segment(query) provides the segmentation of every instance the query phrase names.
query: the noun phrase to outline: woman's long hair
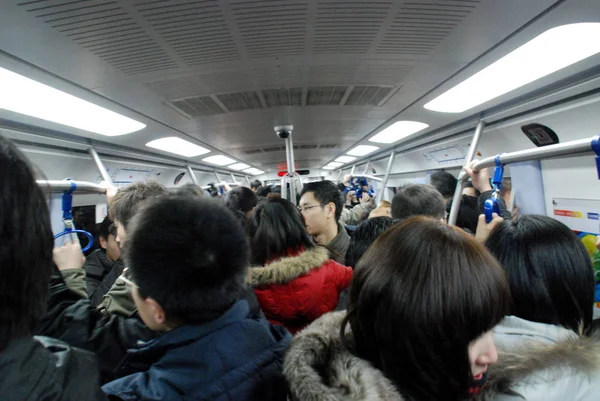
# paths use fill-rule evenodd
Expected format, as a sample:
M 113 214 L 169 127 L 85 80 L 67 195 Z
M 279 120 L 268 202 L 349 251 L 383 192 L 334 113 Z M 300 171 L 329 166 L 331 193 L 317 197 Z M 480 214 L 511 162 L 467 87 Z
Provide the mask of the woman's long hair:
M 53 237 L 47 201 L 42 190 L 36 183 L 34 174 L 25 156 L 7 139 L 0 135 L 0 313 L 0 350 L 4 349 L 11 340 L 32 334 L 45 311 L 52 264 Z
M 559 325 L 577 332 L 582 328 L 587 331 L 592 323 L 595 282 L 591 260 L 581 240 L 564 224 L 547 216 L 535 215 L 524 215 L 513 221 L 505 221 L 493 231 L 486 242 L 487 249 L 500 261 L 506 272 L 512 295 L 511 314 L 527 320 L 542 323 Z
M 309 249 L 314 247 L 305 227 L 299 211 L 290 201 L 279 198 L 275 198 L 264 201 L 257 207 L 251 217 L 248 225 L 251 247 L 252 263 L 256 265 L 263 265 L 272 260 L 286 255 L 290 252 L 294 252 L 300 249 Z
M 340 333 L 344 333 L 348 323 L 352 330 L 353 342 L 341 334 L 348 347 L 360 357 L 369 361 L 389 378 L 401 393 L 413 400 L 458 400 L 466 396 L 472 376 L 468 354 L 469 344 L 488 331 L 503 319 L 509 308 L 509 288 L 502 268 L 483 246 L 461 230 L 422 216 L 407 219 L 393 226 L 380 236 L 358 262 L 350 291 L 348 311 Z

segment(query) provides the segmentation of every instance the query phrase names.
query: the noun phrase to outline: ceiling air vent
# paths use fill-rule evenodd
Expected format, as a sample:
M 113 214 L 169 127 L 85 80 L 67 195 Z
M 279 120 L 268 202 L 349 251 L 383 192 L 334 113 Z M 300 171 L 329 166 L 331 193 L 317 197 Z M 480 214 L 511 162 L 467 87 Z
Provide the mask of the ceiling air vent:
M 289 88 L 270 89 L 213 95 L 180 99 L 172 101 L 172 105 L 176 107 L 191 117 L 198 117 L 210 115 L 222 114 L 253 109 L 298 106 L 372 106 L 381 107 L 397 87 L 389 86 L 346 86 L 328 86 L 303 88 L 299 87 Z
M 260 153 L 267 153 L 272 152 L 285 151 L 285 146 L 269 146 L 271 147 L 259 148 L 247 149 L 241 150 L 241 154 L 242 153 L 246 155 L 250 155 Z M 299 145 L 294 145 L 294 149 L 300 149 L 307 150 L 320 148 L 323 149 L 335 149 L 341 146 L 338 144 L 324 144 L 320 145 L 316 144 L 301 144 Z
M 413 1 L 403 3 L 401 9 L 396 15 L 377 48 L 377 53 L 384 54 L 407 55 L 427 55 L 443 40 L 450 34 L 453 29 L 457 26 L 474 11 L 481 0 L 446 0 L 442 2 L 438 0 L 426 1 Z

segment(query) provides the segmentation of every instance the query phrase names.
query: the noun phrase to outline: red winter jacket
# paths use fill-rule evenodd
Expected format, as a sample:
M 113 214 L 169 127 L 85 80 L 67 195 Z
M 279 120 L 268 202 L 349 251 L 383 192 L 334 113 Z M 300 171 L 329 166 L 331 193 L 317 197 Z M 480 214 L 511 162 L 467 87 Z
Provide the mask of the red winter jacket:
M 293 334 L 300 330 L 324 314 L 335 310 L 339 300 L 340 293 L 349 286 L 353 275 L 353 270 L 330 259 L 329 252 L 326 248 L 318 246 L 296 256 L 284 257 L 262 267 L 255 267 L 250 269 L 249 276 L 250 285 L 255 288 L 255 292 L 259 303 L 268 320 L 273 323 L 283 325 Z

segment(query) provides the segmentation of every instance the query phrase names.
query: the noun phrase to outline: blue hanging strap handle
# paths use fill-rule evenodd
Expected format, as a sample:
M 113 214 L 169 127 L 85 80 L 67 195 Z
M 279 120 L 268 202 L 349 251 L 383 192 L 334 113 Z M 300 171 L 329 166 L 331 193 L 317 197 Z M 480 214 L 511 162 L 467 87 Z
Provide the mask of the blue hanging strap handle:
M 502 183 L 504 171 L 504 165 L 501 163 L 500 158 L 501 155 L 497 155 L 495 159 L 496 165 L 492 181 L 493 191 L 491 199 L 486 200 L 484 204 L 484 211 L 486 222 L 489 224 L 493 219 L 493 214 L 495 213 L 501 217 L 502 215 L 500 211 L 498 200 L 499 195 L 502 188 Z
M 599 181 L 600 179 L 600 134 L 597 134 L 592 140 L 592 150 L 595 151 L 596 155 L 596 165 L 598 177 Z
M 77 187 L 75 183 L 71 181 L 71 188 L 63 193 L 62 199 L 63 221 L 65 226 L 65 230 L 55 235 L 54 237 L 55 241 L 57 238 L 75 233 L 84 234 L 88 239 L 88 244 L 81 250 L 84 252 L 88 251 L 93 245 L 94 241 L 93 235 L 87 231 L 74 229 L 72 211 L 72 195 Z

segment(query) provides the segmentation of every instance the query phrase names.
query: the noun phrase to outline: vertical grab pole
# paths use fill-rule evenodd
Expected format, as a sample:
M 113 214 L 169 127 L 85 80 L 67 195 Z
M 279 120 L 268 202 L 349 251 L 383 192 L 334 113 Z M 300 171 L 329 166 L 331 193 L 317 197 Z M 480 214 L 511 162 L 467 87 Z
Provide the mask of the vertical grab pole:
M 216 170 L 215 172 L 214 170 L 214 174 L 216 178 L 217 182 L 218 183 L 222 182 L 221 178 Z
M 363 175 L 367 174 L 370 166 L 370 160 L 368 161 L 367 162 L 365 166 L 365 168 L 363 172 Z
M 461 170 L 459 174 L 457 184 L 454 195 L 452 205 L 448 219 L 448 224 L 455 225 L 457 218 L 460 205 L 462 198 L 462 192 L 464 187 L 464 183 L 466 175 L 465 171 Z M 467 153 L 463 167 L 468 166 L 475 156 L 476 149 L 485 125 L 484 121 L 480 120 L 477 125 L 474 135 Z
M 193 184 L 199 186 L 199 183 L 195 174 L 189 164 L 186 166 L 187 171 L 190 176 L 191 180 L 192 180 Z
M 353 164 L 350 172 L 351 177 L 353 175 L 356 167 L 355 163 L 354 166 Z
M 388 182 L 391 171 L 395 156 L 395 152 L 393 150 L 390 156 L 386 169 L 385 175 L 381 185 L 381 190 L 383 193 L 380 199 L 381 202 L 381 200 L 385 200 L 387 192 L 386 190 L 387 182 Z
M 232 183 L 237 183 L 237 181 L 233 173 L 230 174 L 230 175 L 232 179 Z
M 98 154 L 94 147 L 89 147 L 88 152 L 92 158 L 96 165 L 101 175 L 103 180 L 112 186 L 114 185 L 112 180 Z
M 343 169 L 340 169 L 338 175 L 336 182 L 338 183 L 341 182 L 342 177 Z
M 297 205 L 297 199 L 294 179 L 293 179 L 295 172 L 295 168 L 293 147 L 292 132 L 290 132 L 288 137 L 285 140 L 286 146 L 287 172 L 287 176 L 289 177 L 290 197 L 292 199 L 288 199 L 295 205 Z M 282 194 L 287 188 L 282 187 Z

